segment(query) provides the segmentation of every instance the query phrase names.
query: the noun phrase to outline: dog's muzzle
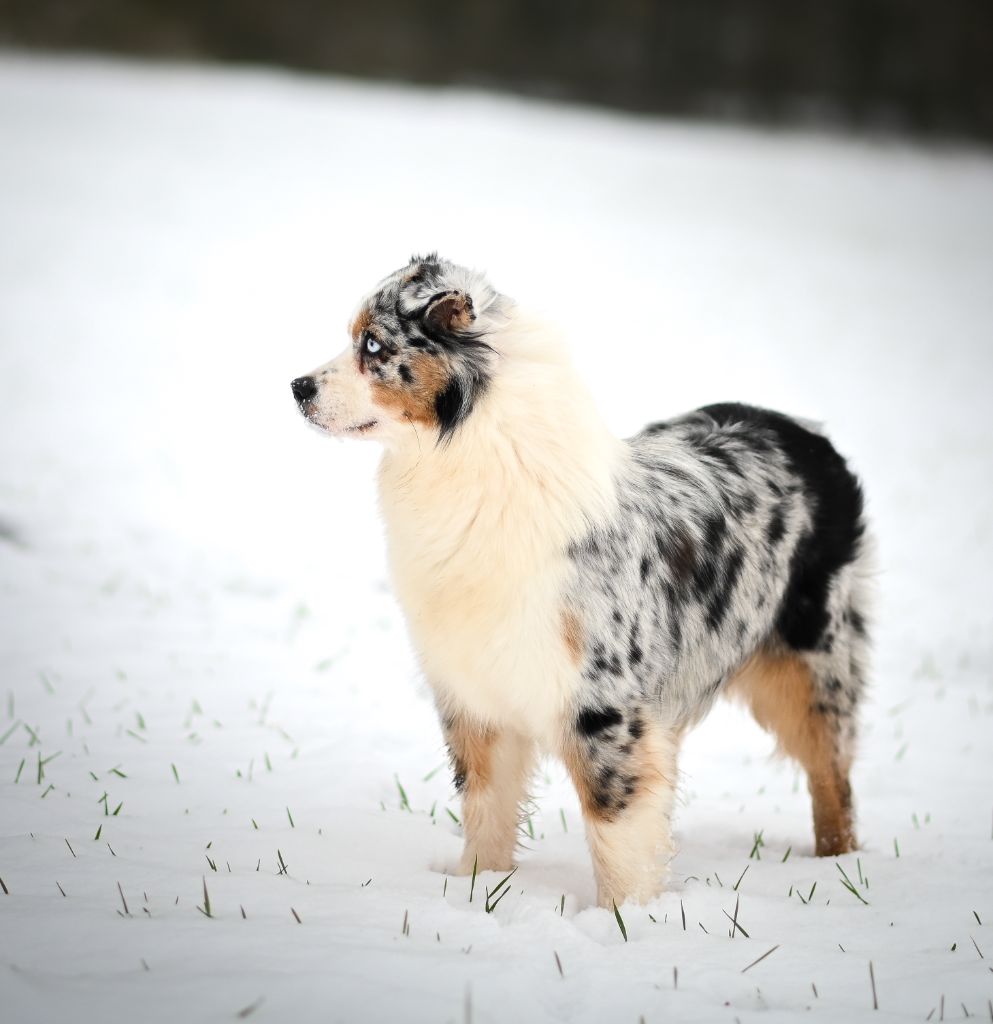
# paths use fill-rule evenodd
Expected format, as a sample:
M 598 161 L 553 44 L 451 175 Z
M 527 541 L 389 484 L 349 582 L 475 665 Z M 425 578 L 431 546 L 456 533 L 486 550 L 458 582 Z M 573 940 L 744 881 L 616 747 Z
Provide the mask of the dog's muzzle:
M 295 399 L 301 405 L 308 401 L 312 400 L 317 393 L 317 385 L 315 380 L 311 375 L 294 379 L 291 383 L 291 389 Z

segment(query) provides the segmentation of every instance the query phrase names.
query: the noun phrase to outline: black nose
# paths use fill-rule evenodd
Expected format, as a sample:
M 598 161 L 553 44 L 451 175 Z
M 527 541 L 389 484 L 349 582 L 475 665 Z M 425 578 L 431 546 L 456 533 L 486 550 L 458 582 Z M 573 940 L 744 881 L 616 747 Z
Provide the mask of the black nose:
M 310 376 L 306 376 L 295 379 L 291 382 L 291 388 L 294 396 L 298 403 L 302 403 L 313 398 L 317 392 L 317 387 L 315 379 Z

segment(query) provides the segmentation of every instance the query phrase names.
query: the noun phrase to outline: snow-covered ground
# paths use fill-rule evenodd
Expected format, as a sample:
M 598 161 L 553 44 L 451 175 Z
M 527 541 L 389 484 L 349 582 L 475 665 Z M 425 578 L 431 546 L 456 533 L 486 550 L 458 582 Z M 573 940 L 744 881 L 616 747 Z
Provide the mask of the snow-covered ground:
M 993 156 L 708 128 L 461 94 L 345 84 L 278 74 L 173 69 L 0 56 L 0 1016 L 2 1021 L 684 1021 L 993 1017 L 993 275 Z M 709 400 L 744 399 L 821 419 L 864 478 L 879 541 L 878 655 L 855 784 L 864 850 L 837 862 L 812 859 L 808 798 L 792 767 L 769 759 L 770 741 L 737 708 L 719 707 L 686 745 L 671 890 L 652 907 L 622 907 L 627 942 L 612 915 L 597 909 L 576 799 L 555 763 L 537 781 L 533 832 L 507 894 L 489 915 L 484 892 L 499 880 L 445 877 L 461 843 L 440 734 L 387 583 L 373 484 L 375 448 L 333 444 L 304 428 L 287 383 L 339 350 L 354 301 L 411 252 L 433 249 L 488 270 L 499 287 L 568 327 L 578 360 L 618 433 Z M 736 902 L 744 934 L 728 935 Z

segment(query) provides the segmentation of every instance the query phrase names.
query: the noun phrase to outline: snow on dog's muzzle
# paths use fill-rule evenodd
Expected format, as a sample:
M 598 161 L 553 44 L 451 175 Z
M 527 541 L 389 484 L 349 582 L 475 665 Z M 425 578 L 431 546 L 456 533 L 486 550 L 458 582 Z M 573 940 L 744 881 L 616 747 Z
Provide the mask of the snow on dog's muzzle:
M 313 376 L 305 376 L 294 379 L 291 383 L 291 390 L 298 404 L 302 406 L 304 403 L 313 399 L 317 392 L 317 385 Z

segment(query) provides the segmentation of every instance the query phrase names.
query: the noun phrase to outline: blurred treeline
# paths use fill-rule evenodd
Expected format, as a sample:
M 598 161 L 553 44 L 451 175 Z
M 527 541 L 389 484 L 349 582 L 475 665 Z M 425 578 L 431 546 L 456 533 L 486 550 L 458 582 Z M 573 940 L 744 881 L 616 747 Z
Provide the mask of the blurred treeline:
M 993 0 L 200 0 L 0 0 L 0 45 L 190 59 L 264 63 L 378 79 L 494 87 L 529 95 L 593 102 L 634 110 L 773 123 L 806 123 L 993 140 Z

